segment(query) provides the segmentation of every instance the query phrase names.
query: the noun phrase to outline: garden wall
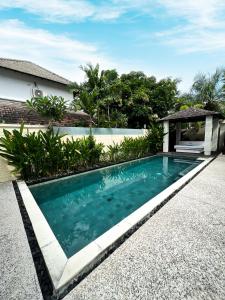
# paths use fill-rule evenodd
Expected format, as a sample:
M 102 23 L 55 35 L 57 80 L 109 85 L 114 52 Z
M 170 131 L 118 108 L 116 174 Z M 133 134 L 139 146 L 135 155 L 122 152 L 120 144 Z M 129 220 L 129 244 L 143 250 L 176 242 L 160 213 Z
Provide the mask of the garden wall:
M 103 142 L 106 146 L 114 143 L 119 143 L 126 137 L 131 137 L 133 138 L 143 136 L 145 135 L 146 131 L 145 129 L 137 129 L 117 128 L 92 128 L 92 133 L 95 137 L 97 142 Z M 53 127 L 54 131 L 58 131 L 62 134 L 67 134 L 63 139 L 72 138 L 81 138 L 90 134 L 90 128 L 84 127 Z M 32 132 L 36 132 L 40 130 L 44 131 L 47 130 L 47 126 L 43 125 L 33 125 L 26 124 L 24 127 L 24 133 Z M 5 124 L 1 123 L 0 126 L 0 137 L 4 136 L 3 129 L 10 131 L 15 129 L 19 130 L 21 124 Z
M 47 130 L 47 126 L 43 125 L 32 125 L 26 124 L 28 125 L 24 125 L 24 133 L 32 132 L 36 132 L 40 130 L 46 131 Z M 19 124 L 6 124 L 2 123 L 1 125 L 0 123 L 0 137 L 4 136 L 3 131 L 3 129 L 5 129 L 11 132 L 11 131 L 15 130 L 13 129 L 19 130 L 21 125 Z
M 91 131 L 95 138 L 98 143 L 102 143 L 106 146 L 111 145 L 115 142 L 116 143 L 121 143 L 125 136 L 126 137 L 131 137 L 133 138 L 143 136 L 145 135 L 146 131 L 145 129 L 138 129 L 116 128 L 92 128 Z M 58 129 L 61 134 L 65 134 L 67 135 L 63 138 L 65 139 L 74 137 L 74 139 L 79 138 L 90 135 L 90 128 L 80 127 L 53 127 L 56 132 Z

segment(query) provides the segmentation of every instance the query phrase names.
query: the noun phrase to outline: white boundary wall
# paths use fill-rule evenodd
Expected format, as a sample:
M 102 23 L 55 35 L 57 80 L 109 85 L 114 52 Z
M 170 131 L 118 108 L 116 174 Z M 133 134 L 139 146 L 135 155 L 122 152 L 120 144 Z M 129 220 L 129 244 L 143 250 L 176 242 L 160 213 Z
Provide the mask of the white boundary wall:
M 145 129 L 138 129 L 116 128 L 92 128 L 92 133 L 98 143 L 102 142 L 105 146 L 113 144 L 113 142 L 118 143 L 122 142 L 125 137 L 131 137 L 133 138 L 143 136 L 146 134 L 147 130 Z M 65 134 L 64 140 L 73 138 L 81 138 L 85 136 L 87 137 L 90 133 L 90 128 L 82 127 L 53 127 L 55 132 L 59 131 L 60 134 Z M 44 125 L 34 125 L 24 124 L 24 133 L 33 132 L 38 132 L 39 130 L 46 131 L 48 126 Z M 0 126 L 0 137 L 4 136 L 3 129 L 5 129 L 11 132 L 15 129 L 19 130 L 21 125 L 19 124 L 4 124 L 3 122 Z
M 91 131 L 93 135 L 98 143 L 102 143 L 106 146 L 111 145 L 114 143 L 121 143 L 125 137 L 129 137 L 134 138 L 138 137 L 143 136 L 146 134 L 147 130 L 143 129 L 136 129 L 116 128 L 92 128 Z M 90 133 L 90 128 L 80 127 L 54 127 L 54 131 L 58 131 L 58 129 L 61 134 L 65 134 L 65 135 L 64 139 L 71 138 L 73 137 L 74 139 L 81 138 L 85 136 L 87 137 Z
M 29 132 L 31 133 L 34 132 L 38 132 L 40 130 L 45 131 L 47 130 L 47 126 L 43 125 L 33 125 L 25 124 L 24 127 L 24 132 L 25 134 Z M 0 126 L 0 137 L 4 136 L 3 129 L 5 129 L 11 132 L 15 129 L 18 130 L 20 129 L 21 124 L 7 124 L 1 123 Z

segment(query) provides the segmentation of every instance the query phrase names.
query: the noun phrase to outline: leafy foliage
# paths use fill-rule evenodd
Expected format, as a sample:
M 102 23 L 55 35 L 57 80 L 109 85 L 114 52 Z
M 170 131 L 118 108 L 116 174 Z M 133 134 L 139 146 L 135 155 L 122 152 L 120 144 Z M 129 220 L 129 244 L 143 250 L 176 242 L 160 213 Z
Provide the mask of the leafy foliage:
M 81 155 L 80 156 L 80 164 L 83 166 L 92 166 L 100 161 L 100 158 L 102 154 L 104 146 L 102 143 L 97 144 L 95 141 L 94 137 L 91 135 L 87 136 L 89 137 L 85 137 L 81 139 L 78 139 L 76 142 Z
M 208 75 L 201 73 L 196 75 L 194 79 L 194 82 L 192 86 L 192 94 L 193 94 L 196 101 L 201 102 L 199 103 L 204 102 L 206 103 L 220 100 L 223 96 L 223 86 L 221 85 L 222 77 L 224 73 L 224 69 L 217 69 L 212 75 Z
M 219 68 L 212 74 L 208 74 L 200 73 L 195 76 L 193 84 L 189 93 L 184 94 L 180 96 L 177 100 L 176 106 L 176 110 L 188 109 L 186 108 L 191 107 L 201 108 L 214 111 L 218 111 L 225 115 L 224 95 L 225 89 L 225 71 L 223 68 Z
M 168 111 L 174 108 L 176 101 L 178 80 L 173 80 L 169 78 L 164 79 L 157 82 L 155 77 L 148 77 L 142 72 L 132 72 L 119 76 L 116 70 L 104 70 L 100 71 L 99 65 L 93 66 L 89 65 L 80 68 L 85 72 L 86 78 L 86 82 L 79 84 L 74 82 L 70 87 L 74 94 L 73 106 L 75 110 L 82 109 L 91 116 L 92 120 L 95 120 L 96 126 L 113 127 L 143 128 L 144 124 L 149 126 L 153 118 L 166 116 Z
M 96 143 L 93 136 L 88 136 L 90 137 L 74 140 L 69 140 L 63 141 L 63 135 L 56 133 L 51 129 L 45 132 L 41 131 L 34 133 L 23 134 L 23 130 L 24 126 L 22 125 L 19 131 L 15 129 L 11 132 L 4 130 L 4 137 L 0 137 L 0 155 L 8 160 L 9 164 L 15 167 L 15 172 L 20 174 L 22 179 L 29 179 L 54 175 L 73 171 L 82 166 L 92 166 L 99 161 L 103 150 L 103 145 Z
M 156 153 L 162 151 L 163 139 L 164 134 L 162 126 L 158 125 L 157 123 L 153 123 L 145 136 L 138 137 L 134 138 L 129 137 L 125 137 L 121 144 L 113 143 L 113 145 L 109 145 L 107 155 L 108 153 L 109 160 L 113 162 L 117 162 L 123 160 L 139 158 L 147 155 L 151 153 Z
M 139 137 L 135 138 L 125 137 L 121 144 L 121 156 L 124 160 L 129 159 L 139 158 L 142 157 L 148 153 L 149 153 L 148 149 L 148 145 L 147 140 L 145 137 Z
M 47 96 L 43 97 L 35 97 L 30 100 L 27 100 L 27 106 L 39 113 L 41 115 L 49 118 L 52 120 L 56 121 L 60 121 L 63 119 L 66 112 L 66 102 L 63 97 L 51 96 Z
M 109 161 L 114 162 L 116 162 L 120 160 L 121 158 L 121 147 L 117 142 L 116 144 L 114 141 L 112 145 L 108 145 L 108 150 L 107 154 L 108 154 Z
M 64 136 L 50 129 L 45 132 L 41 131 L 30 133 L 24 133 L 24 125 L 21 125 L 20 130 L 14 130 L 11 132 L 4 130 L 4 137 L 0 137 L 0 155 L 8 160 L 8 163 L 14 167 L 16 173 L 26 180 L 49 176 L 76 171 L 81 167 L 91 167 L 101 162 L 109 161 L 110 162 L 116 162 L 143 157 L 144 156 L 161 150 L 163 134 L 162 128 L 157 125 L 152 126 L 147 135 L 135 138 L 126 138 L 119 144 L 114 143 L 113 145 L 109 146 L 106 152 L 103 151 L 104 145 L 96 142 L 92 134 L 87 137 L 76 139 L 63 139 Z
M 164 134 L 163 127 L 160 125 L 156 123 L 153 123 L 149 129 L 148 128 L 148 132 L 146 138 L 148 142 L 149 152 L 154 153 L 158 153 L 156 152 L 162 151 L 163 141 Z

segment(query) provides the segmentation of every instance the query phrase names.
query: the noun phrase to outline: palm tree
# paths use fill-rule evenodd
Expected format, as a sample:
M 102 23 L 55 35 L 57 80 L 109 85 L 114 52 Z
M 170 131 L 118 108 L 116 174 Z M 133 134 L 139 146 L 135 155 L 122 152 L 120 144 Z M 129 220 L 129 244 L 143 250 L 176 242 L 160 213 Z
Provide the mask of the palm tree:
M 100 89 L 103 87 L 104 81 L 104 73 L 103 69 L 101 72 L 100 69 L 99 64 L 96 64 L 96 66 L 93 66 L 92 64 L 88 64 L 85 66 L 80 66 L 81 70 L 85 73 L 87 80 L 85 84 L 86 89 L 91 92 L 95 89 Z
M 218 101 L 223 99 L 223 86 L 222 81 L 224 74 L 224 70 L 222 69 L 217 69 L 215 73 L 211 75 L 207 75 L 202 73 L 199 74 L 195 77 L 194 82 L 192 86 L 191 92 L 196 102 L 198 102 L 208 104 Z

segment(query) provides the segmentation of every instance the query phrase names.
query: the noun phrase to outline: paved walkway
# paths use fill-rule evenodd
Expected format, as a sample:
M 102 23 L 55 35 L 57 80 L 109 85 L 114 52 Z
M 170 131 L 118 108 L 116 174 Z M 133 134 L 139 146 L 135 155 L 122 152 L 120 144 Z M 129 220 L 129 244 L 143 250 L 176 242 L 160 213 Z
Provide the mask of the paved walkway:
M 189 184 L 172 199 L 98 267 L 64 298 L 64 300 L 118 300 L 185 299 L 225 299 L 225 157 L 218 157 Z
M 39 285 L 32 257 L 26 235 L 13 187 L 11 182 L 9 182 L 0 184 L 0 300 L 39 300 L 43 299 Z
M 13 167 L 8 165 L 6 160 L 4 159 L 0 156 L 0 183 L 2 182 L 11 181 L 9 180 L 14 180 L 15 178 L 15 177 L 12 173 Z

